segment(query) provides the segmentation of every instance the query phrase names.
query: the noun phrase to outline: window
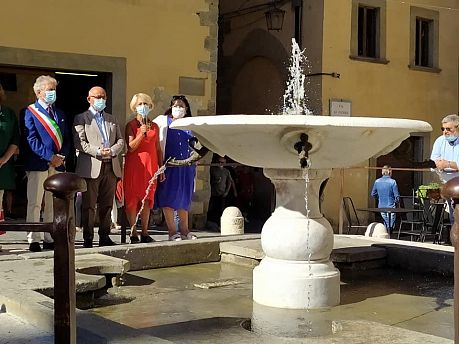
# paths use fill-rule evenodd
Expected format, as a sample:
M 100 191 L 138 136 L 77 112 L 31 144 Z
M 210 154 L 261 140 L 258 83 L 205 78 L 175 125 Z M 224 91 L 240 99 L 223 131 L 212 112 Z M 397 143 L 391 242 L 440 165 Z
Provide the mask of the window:
M 431 55 L 432 47 L 432 41 L 433 21 L 428 19 L 420 18 L 416 18 L 416 25 L 415 48 L 415 65 L 417 66 L 432 67 L 432 53 Z
M 350 58 L 369 62 L 384 63 L 388 62 L 385 58 L 385 46 L 386 40 L 385 36 L 386 28 L 385 20 L 386 16 L 386 0 L 353 0 L 352 5 L 351 45 L 351 51 Z
M 438 12 L 421 8 L 411 7 L 410 22 L 410 33 L 411 37 L 410 48 L 410 68 L 424 70 L 439 71 L 438 66 Z
M 359 6 L 358 11 L 358 56 L 377 58 L 378 56 L 377 42 L 379 41 L 378 32 L 378 28 L 379 8 L 371 8 L 363 6 Z

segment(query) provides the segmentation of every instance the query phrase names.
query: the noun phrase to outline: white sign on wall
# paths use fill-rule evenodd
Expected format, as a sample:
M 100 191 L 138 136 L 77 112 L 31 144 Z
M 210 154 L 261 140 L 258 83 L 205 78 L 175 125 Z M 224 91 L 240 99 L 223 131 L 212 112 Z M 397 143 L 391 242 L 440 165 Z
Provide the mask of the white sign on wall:
M 350 117 L 352 112 L 351 111 L 351 101 L 340 99 L 330 99 L 329 103 L 330 111 L 330 116 L 341 116 Z

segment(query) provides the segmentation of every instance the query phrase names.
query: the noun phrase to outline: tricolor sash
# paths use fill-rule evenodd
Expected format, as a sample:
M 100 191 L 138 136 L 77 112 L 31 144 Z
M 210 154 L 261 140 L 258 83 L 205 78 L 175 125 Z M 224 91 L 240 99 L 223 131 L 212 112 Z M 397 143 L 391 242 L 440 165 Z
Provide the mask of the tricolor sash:
M 57 149 L 56 153 L 60 151 L 62 146 L 63 140 L 62 134 L 60 129 L 56 122 L 52 119 L 44 114 L 37 108 L 35 104 L 32 104 L 27 107 L 31 112 L 43 126 L 50 137 L 51 137 Z

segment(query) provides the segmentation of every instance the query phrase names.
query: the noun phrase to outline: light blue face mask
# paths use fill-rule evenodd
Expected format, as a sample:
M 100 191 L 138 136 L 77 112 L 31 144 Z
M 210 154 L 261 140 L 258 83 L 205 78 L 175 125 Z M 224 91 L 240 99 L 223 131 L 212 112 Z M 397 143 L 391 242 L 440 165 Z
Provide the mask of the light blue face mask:
M 143 117 L 147 117 L 149 113 L 151 110 L 149 106 L 147 105 L 138 105 L 136 108 L 136 112 L 142 116 Z
M 103 111 L 105 109 L 106 105 L 106 99 L 101 98 L 97 98 L 95 99 L 94 100 L 92 107 L 97 111 Z
M 454 135 L 448 135 L 450 136 L 445 136 L 445 138 L 449 143 L 453 143 L 458 137 Z
M 45 95 L 44 98 L 45 102 L 49 105 L 52 105 L 56 100 L 56 90 L 47 90 L 49 91 L 45 91 Z

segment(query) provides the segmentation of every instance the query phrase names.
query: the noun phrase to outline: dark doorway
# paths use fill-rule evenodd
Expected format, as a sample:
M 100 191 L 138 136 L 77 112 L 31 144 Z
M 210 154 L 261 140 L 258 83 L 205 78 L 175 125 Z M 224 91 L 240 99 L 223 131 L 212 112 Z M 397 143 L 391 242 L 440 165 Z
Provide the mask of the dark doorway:
M 22 133 L 24 109 L 27 105 L 35 101 L 35 96 L 33 90 L 33 85 L 37 77 L 41 75 L 49 75 L 54 77 L 58 82 L 56 106 L 66 114 L 67 121 L 70 131 L 75 115 L 88 109 L 87 95 L 90 88 L 97 85 L 104 87 L 107 91 L 107 111 L 111 112 L 111 93 L 112 77 L 111 73 L 99 72 L 91 71 L 87 72 L 49 69 L 29 68 L 18 66 L 0 66 L 0 75 L 8 75 L 8 84 L 16 84 L 16 89 L 10 88 L 6 90 L 7 99 L 5 105 L 13 109 L 18 117 Z M 7 196 L 12 204 L 11 209 L 13 218 L 25 218 L 26 213 L 27 199 L 26 193 L 27 187 L 27 181 L 26 174 L 23 167 L 23 160 L 21 154 L 16 159 L 16 189 Z M 75 169 L 75 150 L 72 149 L 73 154 L 67 160 L 66 165 L 67 171 L 73 172 Z M 24 138 L 21 138 L 24 145 Z

